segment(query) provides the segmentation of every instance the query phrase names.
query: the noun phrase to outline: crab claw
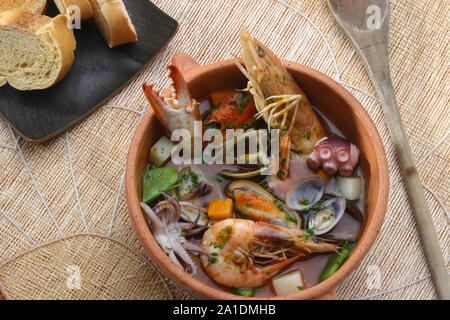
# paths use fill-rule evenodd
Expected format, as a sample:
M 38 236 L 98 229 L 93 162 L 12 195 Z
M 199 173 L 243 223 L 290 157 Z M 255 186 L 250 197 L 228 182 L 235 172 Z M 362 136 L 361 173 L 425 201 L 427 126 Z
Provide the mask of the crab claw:
M 190 131 L 193 136 L 194 132 L 194 122 L 203 120 L 202 119 L 198 109 L 198 103 L 192 98 L 182 74 L 175 65 L 171 65 L 167 67 L 170 72 L 169 75 L 173 82 L 173 86 L 171 88 L 171 97 L 167 98 L 160 95 L 159 91 L 156 91 L 153 84 L 143 83 L 143 89 L 145 94 L 158 119 L 165 128 L 170 137 L 174 130 L 182 128 Z

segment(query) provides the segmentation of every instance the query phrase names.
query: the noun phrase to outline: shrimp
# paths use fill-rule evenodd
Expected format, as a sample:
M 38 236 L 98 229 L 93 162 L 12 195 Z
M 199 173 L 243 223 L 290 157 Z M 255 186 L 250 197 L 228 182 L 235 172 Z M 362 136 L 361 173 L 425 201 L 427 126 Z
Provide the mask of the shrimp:
M 325 243 L 319 238 L 313 236 L 302 230 L 291 229 L 262 222 L 240 219 L 226 219 L 214 224 L 204 233 L 201 245 L 209 254 L 200 256 L 202 266 L 206 273 L 216 282 L 226 287 L 243 288 L 253 288 L 261 286 L 287 266 L 295 261 L 306 253 L 335 251 L 339 248 L 334 244 Z
M 170 72 L 169 76 L 173 81 L 172 96 L 169 98 L 162 97 L 158 91 L 154 90 L 154 85 L 145 83 L 143 89 L 146 96 L 157 117 L 164 127 L 169 135 L 169 137 L 174 130 L 181 128 L 187 129 L 191 133 L 191 137 L 194 137 L 194 121 L 203 121 L 199 111 L 199 104 L 192 98 L 182 74 L 175 65 L 171 65 L 167 67 Z
M 325 131 L 318 117 L 313 110 L 307 97 L 292 76 L 273 53 L 256 39 L 253 39 L 245 28 L 241 33 L 241 43 L 243 47 L 242 53 L 245 70 L 239 63 L 238 66 L 249 80 L 248 88 L 254 97 L 259 116 L 264 118 L 269 128 L 280 129 L 280 153 L 281 151 L 279 178 L 283 180 L 287 178 L 289 168 L 290 150 L 307 154 L 311 153 L 316 142 L 325 136 Z

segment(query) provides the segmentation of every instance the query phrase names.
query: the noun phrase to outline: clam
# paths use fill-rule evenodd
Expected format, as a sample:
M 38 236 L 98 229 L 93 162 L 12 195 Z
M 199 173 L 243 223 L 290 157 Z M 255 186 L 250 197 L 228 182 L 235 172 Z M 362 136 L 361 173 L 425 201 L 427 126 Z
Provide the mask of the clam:
M 360 227 L 364 224 L 365 219 L 364 215 L 360 209 L 353 203 L 349 201 L 347 201 L 345 212 L 343 216 L 348 215 L 357 221 L 356 223 L 360 226 L 356 228 L 352 226 L 349 228 L 348 222 L 344 227 L 340 225 L 332 230 L 326 234 L 326 238 L 341 241 L 357 241 L 361 234 L 364 229 Z
M 193 207 L 183 206 L 182 206 L 181 209 L 181 218 L 185 221 L 191 223 L 193 223 L 198 218 L 198 214 L 200 217 L 197 224 L 203 226 L 208 225 L 209 223 L 209 219 L 208 214 Z
M 314 235 L 322 235 L 332 230 L 337 224 L 341 219 L 346 209 L 346 202 L 345 198 L 334 198 L 323 202 L 323 203 L 318 211 L 312 211 L 308 213 L 307 222 L 307 228 L 310 229 L 314 228 Z
M 332 176 L 328 182 L 325 189 L 324 193 L 327 195 L 337 197 L 342 197 L 342 193 L 340 191 L 338 187 L 337 180 L 335 176 Z
M 325 187 L 327 183 L 325 177 L 318 175 L 312 175 L 304 178 L 295 183 L 289 190 L 286 196 L 286 203 L 289 208 L 293 210 L 302 211 L 306 211 L 312 206 L 320 201 L 324 193 Z
M 176 194 L 181 200 L 191 204 L 190 206 L 186 205 L 181 207 L 181 218 L 185 221 L 191 223 L 195 221 L 200 214 L 198 222 L 199 225 L 207 225 L 209 222 L 209 218 L 204 208 L 207 207 L 210 199 L 223 199 L 224 197 L 220 188 L 215 182 L 208 179 L 206 175 L 202 170 L 202 166 L 188 166 L 181 170 L 179 174 L 178 187 L 176 190 Z

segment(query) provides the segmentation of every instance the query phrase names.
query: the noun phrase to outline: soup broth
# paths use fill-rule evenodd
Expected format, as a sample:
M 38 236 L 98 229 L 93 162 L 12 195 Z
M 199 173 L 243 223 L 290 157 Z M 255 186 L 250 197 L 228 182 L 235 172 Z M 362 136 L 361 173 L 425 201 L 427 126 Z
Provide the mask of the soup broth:
M 190 165 L 177 166 L 170 160 L 166 163 L 165 167 L 174 167 L 179 172 L 188 167 L 194 168 L 203 174 L 205 178 L 213 184 L 214 192 L 210 192 L 195 198 L 195 204 L 206 209 L 210 202 L 218 198 L 226 199 L 226 188 L 234 179 L 220 175 L 220 172 L 226 171 L 239 172 L 243 168 L 236 165 L 215 164 L 211 165 L 204 164 L 188 166 Z M 303 276 L 305 289 L 312 287 L 319 282 L 319 277 L 331 258 L 337 254 L 334 252 L 326 253 L 313 253 L 302 257 L 297 261 L 282 269 L 279 274 L 283 275 L 295 270 L 300 270 Z M 336 238 L 355 242 L 357 241 L 364 222 L 364 192 L 363 192 L 358 200 L 349 201 L 354 208 L 359 212 L 360 216 L 353 215 L 346 211 L 330 233 Z M 315 174 L 315 172 L 308 167 L 307 161 L 308 155 L 295 155 L 296 161 L 291 164 L 290 174 L 299 179 Z M 232 288 L 221 285 L 205 273 L 205 267 L 200 260 L 198 256 L 192 255 L 193 260 L 197 267 L 197 272 L 194 277 L 210 286 L 221 290 L 232 291 Z M 253 297 L 270 297 L 276 295 L 270 283 L 272 281 L 266 281 L 264 284 L 256 288 L 253 293 Z M 333 134 L 343 137 L 342 132 L 328 119 L 317 110 L 315 110 L 327 131 L 327 134 Z M 202 118 L 207 119 L 216 108 L 208 97 L 199 102 Z M 267 184 L 271 177 L 254 177 L 249 179 L 267 188 Z M 190 238 L 190 241 L 200 246 L 203 234 L 201 233 Z M 233 218 L 239 218 L 248 219 L 248 217 L 243 216 L 234 209 Z M 360 168 L 356 168 L 354 175 L 359 176 L 364 184 Z M 260 121 L 253 126 L 264 126 L 264 122 Z M 293 180 L 291 184 L 296 183 Z

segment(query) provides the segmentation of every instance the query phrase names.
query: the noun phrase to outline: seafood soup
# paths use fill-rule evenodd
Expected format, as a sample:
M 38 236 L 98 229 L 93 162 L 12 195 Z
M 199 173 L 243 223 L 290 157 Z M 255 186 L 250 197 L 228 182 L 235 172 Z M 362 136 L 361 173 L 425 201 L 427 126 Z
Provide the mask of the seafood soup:
M 171 98 L 162 97 L 149 83 L 143 86 L 145 94 L 166 132 L 150 149 L 148 170 L 143 173 L 143 190 L 141 206 L 146 215 L 149 228 L 161 248 L 178 267 L 207 285 L 245 297 L 260 297 L 281 296 L 307 289 L 328 278 L 339 269 L 351 253 L 359 238 L 365 219 L 364 181 L 359 164 L 360 153 L 358 147 L 348 140 L 332 122 L 311 106 L 308 98 L 291 75 L 271 51 L 243 30 L 241 36 L 243 64 L 238 66 L 248 81 L 247 88 L 234 88 L 210 94 L 199 101 L 193 99 L 179 70 L 173 65 L 168 67 L 173 84 Z M 233 163 L 226 161 L 211 162 L 205 156 L 207 148 L 219 140 L 231 143 Z M 200 148 L 204 158 L 195 162 L 185 148 L 178 154 L 185 162 L 175 161 L 174 156 L 177 147 L 171 139 L 179 129 L 184 129 L 183 141 L 191 149 Z M 197 123 L 201 124 L 200 135 L 210 129 L 217 133 L 209 143 L 196 141 L 198 133 Z M 214 159 L 225 160 L 230 150 L 220 153 L 215 148 Z M 240 130 L 244 133 L 243 139 L 236 135 L 229 139 L 228 130 Z M 257 136 L 257 140 L 246 139 L 253 135 Z M 267 160 L 269 152 L 272 156 L 270 164 Z M 263 129 L 267 129 L 267 134 L 262 136 Z

